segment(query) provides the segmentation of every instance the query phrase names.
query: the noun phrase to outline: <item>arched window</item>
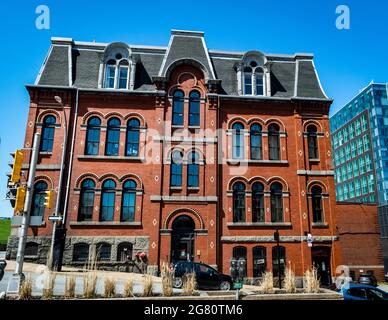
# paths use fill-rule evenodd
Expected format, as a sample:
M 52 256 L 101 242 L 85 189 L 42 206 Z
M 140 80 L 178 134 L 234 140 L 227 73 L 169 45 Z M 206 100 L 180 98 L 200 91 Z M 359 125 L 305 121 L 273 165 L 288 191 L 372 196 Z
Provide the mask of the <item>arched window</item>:
M 92 220 L 93 211 L 94 207 L 95 185 L 94 181 L 90 179 L 87 179 L 82 182 L 81 187 L 80 197 L 79 212 L 79 221 L 88 221 Z
M 130 119 L 127 124 L 126 155 L 127 156 L 131 156 L 135 157 L 139 156 L 139 150 L 140 128 L 140 122 L 138 119 L 134 118 L 135 119 Z
M 190 92 L 189 103 L 189 126 L 200 126 L 200 96 L 199 92 L 195 91 Z
M 199 187 L 199 157 L 197 153 L 195 152 L 191 152 L 188 157 L 188 187 L 192 187 L 194 188 Z
M 123 187 L 122 198 L 122 204 L 121 221 L 125 221 L 130 222 L 135 220 L 136 200 L 136 182 L 133 180 L 128 180 L 124 183 Z
M 262 127 L 258 124 L 252 124 L 250 131 L 250 147 L 251 159 L 254 160 L 261 160 L 262 158 Z
M 117 261 L 120 262 L 124 262 L 132 260 L 133 251 L 133 247 L 132 243 L 127 242 L 123 242 L 118 245 L 117 252 Z
M 234 159 L 243 159 L 244 157 L 244 136 L 243 131 L 244 127 L 241 123 L 237 122 L 238 123 L 233 124 L 232 128 L 233 132 L 233 137 L 232 146 L 233 150 L 232 155 Z
M 109 156 L 117 156 L 119 153 L 120 128 L 121 123 L 119 119 L 117 118 L 111 118 L 108 122 L 107 132 L 106 145 L 106 149 L 105 154 Z
M 261 277 L 262 275 L 266 270 L 266 248 L 261 246 L 257 246 L 253 248 L 253 277 Z
M 45 204 L 45 198 L 48 187 L 47 183 L 43 181 L 40 181 L 35 184 L 34 188 L 33 197 L 32 203 L 31 216 L 41 216 L 43 217 L 45 209 L 44 202 Z
M 128 82 L 129 76 L 128 78 L 129 70 L 129 64 L 127 60 L 121 60 L 118 67 L 118 88 L 121 89 L 127 89 L 128 87 Z
M 252 69 L 249 67 L 245 67 L 244 70 L 244 78 L 243 76 L 244 82 L 244 94 L 247 95 L 251 95 L 253 94 L 252 85 Z
M 183 125 L 184 107 L 184 95 L 183 91 L 179 90 L 175 90 L 173 97 L 172 120 L 172 125 L 177 125 L 181 126 Z
M 37 256 L 38 254 L 38 244 L 34 242 L 27 242 L 25 248 L 24 256 Z
M 258 67 L 255 71 L 255 90 L 255 95 L 260 96 L 264 95 L 264 73 L 262 68 Z
M 183 155 L 181 151 L 176 150 L 172 152 L 171 161 L 171 172 L 170 183 L 171 187 L 181 187 L 182 185 L 182 179 L 183 159 Z
M 323 222 L 323 215 L 322 196 L 322 191 L 321 187 L 317 186 L 313 186 L 311 190 L 312 196 L 312 202 L 313 218 L 313 222 L 315 223 L 319 222 Z
M 274 222 L 283 222 L 283 197 L 282 186 L 280 183 L 276 182 L 271 185 L 270 189 L 271 193 L 270 198 L 271 196 L 271 221 Z
M 115 79 L 116 61 L 112 59 L 107 62 L 105 70 L 105 88 L 114 88 L 115 86 Z
M 284 276 L 285 268 L 286 256 L 286 252 L 285 247 L 281 246 L 274 246 L 272 249 L 272 258 L 273 274 L 274 278 L 278 276 L 279 274 L 279 263 L 280 265 L 280 274 Z
M 237 260 L 245 260 L 245 264 L 246 266 L 247 258 L 247 248 L 242 246 L 238 246 L 233 248 L 233 258 Z M 245 274 L 243 275 L 245 278 L 246 274 L 246 269 L 248 268 L 245 268 Z
M 101 203 L 101 208 L 100 221 L 113 221 L 114 214 L 115 208 L 115 191 L 116 185 L 114 181 L 110 179 L 109 179 L 105 181 L 104 182 L 102 186 Z
M 105 70 L 105 76 L 104 87 L 112 89 L 114 88 L 123 89 L 127 89 L 129 86 L 129 62 L 124 57 L 124 60 L 121 54 L 116 54 L 116 59 L 111 59 L 106 63 Z
M 253 222 L 263 222 L 265 221 L 264 208 L 264 187 L 262 183 L 257 182 L 253 184 L 252 189 L 252 216 Z
M 245 222 L 245 186 L 242 182 L 238 182 L 233 185 L 233 222 Z
M 111 245 L 107 243 L 98 243 L 96 246 L 96 256 L 98 261 L 110 261 L 111 259 Z
M 97 155 L 99 154 L 100 134 L 101 124 L 101 120 L 97 117 L 93 117 L 89 119 L 87 126 L 87 135 L 85 149 L 85 154 L 88 155 Z
M 73 261 L 76 262 L 86 262 L 89 258 L 89 245 L 85 243 L 78 243 L 74 245 L 73 250 Z
M 268 128 L 268 134 L 269 154 L 269 160 L 280 160 L 280 139 L 279 126 L 276 124 L 271 124 Z
M 42 138 L 41 142 L 40 151 L 45 152 L 52 152 L 54 139 L 55 128 L 56 120 L 55 116 L 51 115 L 49 115 L 44 118 L 43 123 L 42 134 Z
M 319 157 L 318 150 L 317 133 L 317 129 L 314 125 L 310 125 L 307 129 L 308 149 L 309 159 L 318 159 Z

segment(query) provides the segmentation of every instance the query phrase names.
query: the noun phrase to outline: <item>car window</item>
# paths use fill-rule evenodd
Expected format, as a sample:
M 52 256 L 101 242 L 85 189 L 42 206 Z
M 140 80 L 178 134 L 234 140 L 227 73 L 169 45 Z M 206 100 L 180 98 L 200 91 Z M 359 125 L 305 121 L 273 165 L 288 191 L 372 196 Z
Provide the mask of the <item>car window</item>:
M 388 299 L 388 295 L 383 293 L 383 292 L 377 290 L 371 289 L 369 289 L 369 295 L 372 300 L 386 300 Z
M 349 295 L 356 297 L 363 298 L 365 298 L 366 300 L 367 297 L 365 289 L 359 288 L 352 288 L 348 290 Z
M 200 265 L 199 270 L 200 268 L 200 272 L 205 273 L 211 273 L 211 269 L 210 268 L 203 265 Z

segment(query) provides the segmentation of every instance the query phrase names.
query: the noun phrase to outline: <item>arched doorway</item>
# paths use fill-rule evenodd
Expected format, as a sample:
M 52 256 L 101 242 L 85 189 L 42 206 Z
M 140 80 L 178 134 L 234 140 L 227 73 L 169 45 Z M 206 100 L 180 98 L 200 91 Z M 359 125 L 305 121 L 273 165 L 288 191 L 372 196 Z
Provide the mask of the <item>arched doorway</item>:
M 329 247 L 322 246 L 312 247 L 312 260 L 313 264 L 317 269 L 318 276 L 320 279 L 321 285 L 326 286 L 330 285 L 331 283 L 331 266 L 330 264 L 331 248 Z
M 183 260 L 187 260 L 194 261 L 194 234 L 195 224 L 192 218 L 186 215 L 183 215 L 176 218 L 173 222 L 172 226 L 171 249 L 171 256 L 172 262 Z

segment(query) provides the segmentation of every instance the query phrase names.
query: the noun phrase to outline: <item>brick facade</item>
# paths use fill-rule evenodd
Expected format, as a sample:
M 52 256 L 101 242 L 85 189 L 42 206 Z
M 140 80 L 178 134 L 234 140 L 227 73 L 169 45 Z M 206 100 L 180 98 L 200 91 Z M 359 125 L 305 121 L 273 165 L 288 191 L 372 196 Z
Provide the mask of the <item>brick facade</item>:
M 291 56 L 287 58 L 264 56 L 256 51 L 245 55 L 208 52 L 201 35 L 175 32 L 168 49 L 154 49 L 154 55 L 165 55 L 158 74 L 152 76 L 152 90 L 146 91 L 138 88 L 151 88 L 137 83 L 143 79 L 138 74 L 147 60 L 141 55 L 142 62 L 134 62 L 136 73 L 131 80 L 135 89 L 119 90 L 101 88 L 101 73 L 96 80 L 96 88 L 88 86 L 62 86 L 48 85 L 49 70 L 45 70 L 37 85 L 27 86 L 31 100 L 24 147 L 31 147 L 34 133 L 42 131 L 42 123 L 44 116 L 52 113 L 56 118 L 53 152 L 40 154 L 36 181 L 46 181 L 49 189 L 57 191 L 66 121 L 68 130 L 61 212 L 65 214 L 67 232 L 63 263 L 74 264 L 74 244 L 88 244 L 91 251 L 99 242 L 110 246 L 109 261 L 104 261 L 104 265 L 119 266 L 119 245 L 123 242 L 132 244 L 132 257 L 138 252 L 146 252 L 149 271 L 157 271 L 162 262 L 171 262 L 172 249 L 181 250 L 180 244 L 187 245 L 195 261 L 201 261 L 214 266 L 224 273 L 229 273 L 229 264 L 234 252 L 246 252 L 247 278 L 257 278 L 254 264 L 265 265 L 266 270 L 273 270 L 274 231 L 278 229 L 280 234 L 280 244 L 285 250 L 284 264 L 291 265 L 299 278 L 313 262 L 320 261 L 329 277 L 334 277 L 337 266 L 344 261 L 342 255 L 346 250 L 341 245 L 341 236 L 338 230 L 339 222 L 336 211 L 328 113 L 331 102 L 320 89 L 311 56 L 305 57 Z M 263 96 L 248 96 L 241 94 L 241 60 L 248 59 L 252 54 L 265 71 Z M 80 202 L 82 182 L 89 178 L 95 185 L 91 220 L 80 221 Z M 109 178 L 116 185 L 112 221 L 101 221 L 102 187 Z M 124 183 L 129 179 L 136 183 L 134 217 L 132 221 L 121 221 Z M 101 121 L 97 155 L 86 155 L 85 150 L 88 120 L 96 116 Z M 112 156 L 105 155 L 108 121 L 115 117 L 120 121 L 118 155 Z M 139 151 L 136 157 L 126 155 L 127 123 L 131 118 L 139 121 Z M 51 234 L 53 225 L 46 219 L 55 209 L 45 209 L 42 226 L 30 227 L 28 241 L 44 243 Z M 172 150 L 180 150 L 183 155 L 182 184 L 178 188 L 170 185 Z M 234 221 L 234 187 L 237 182 L 244 186 L 245 221 Z M 263 185 L 263 220 L 254 222 L 252 203 L 254 182 Z M 262 159 L 252 160 L 250 128 L 255 123 L 261 125 Z M 194 150 L 198 153 L 199 174 L 198 187 L 188 187 L 189 153 Z M 174 244 L 177 235 L 174 224 L 182 215 L 192 222 L 189 238 L 178 245 Z M 200 94 L 199 125 L 189 126 L 189 95 L 194 90 Z M 182 125 L 173 125 L 173 93 L 180 89 L 184 94 Z M 281 220 L 274 222 L 270 218 L 274 200 L 271 191 L 275 184 L 281 187 Z M 270 125 L 279 127 L 279 159 L 271 159 L 269 148 Z M 233 152 L 235 131 L 231 129 L 236 122 L 242 125 L 242 159 L 234 159 Z M 321 220 L 313 222 L 312 188 L 317 186 L 321 189 Z M 309 157 L 307 131 L 312 124 L 316 129 L 318 159 Z M 301 69 L 294 76 L 295 87 L 301 95 L 285 91 L 294 90 L 294 85 L 285 82 L 279 84 L 294 66 Z M 186 39 L 188 48 L 193 39 L 202 39 L 192 49 L 178 48 L 180 37 Z M 234 59 L 236 63 L 228 66 L 233 77 L 229 77 L 218 65 Z M 265 248 L 263 260 L 253 254 L 256 247 Z M 82 61 L 82 50 L 66 40 L 70 50 L 81 52 L 78 61 Z M 189 50 L 188 54 L 198 54 L 191 59 L 179 57 L 182 50 Z M 105 68 L 101 56 L 94 67 L 101 72 Z M 306 237 L 310 233 L 314 238 L 312 247 L 307 246 Z M 56 102 L 54 96 L 62 97 L 62 105 Z M 30 153 L 25 153 L 25 164 L 29 163 Z M 286 59 L 280 68 L 276 59 Z M 15 228 L 9 243 L 15 243 Z M 303 84 L 309 76 L 314 83 Z M 44 260 L 44 252 L 39 251 L 39 259 Z

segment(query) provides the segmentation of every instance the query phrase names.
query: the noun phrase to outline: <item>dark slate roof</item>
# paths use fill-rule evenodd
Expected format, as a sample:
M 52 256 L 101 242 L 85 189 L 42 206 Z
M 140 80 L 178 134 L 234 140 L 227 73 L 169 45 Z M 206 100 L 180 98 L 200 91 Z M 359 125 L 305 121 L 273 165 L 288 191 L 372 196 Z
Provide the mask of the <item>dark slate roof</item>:
M 163 64 L 159 73 L 160 76 L 164 76 L 169 66 L 173 63 L 182 59 L 194 59 L 201 63 L 206 69 L 209 73 L 209 79 L 214 79 L 213 74 L 213 69 L 209 57 L 209 55 L 204 46 L 203 34 L 197 34 L 188 36 L 186 35 L 182 35 L 178 32 L 173 31 L 170 45 L 166 55 L 164 64 Z
M 326 97 L 321 88 L 315 70 L 314 66 L 312 61 L 300 61 L 299 64 L 298 76 L 297 91 L 297 96 L 299 97 L 318 98 L 325 99 Z
M 271 66 L 271 92 L 272 96 L 279 97 L 290 97 L 294 96 L 295 78 L 295 63 L 283 62 L 274 62 Z
M 181 31 L 173 30 L 168 47 L 161 47 L 129 45 L 133 56 L 137 62 L 136 69 L 134 91 L 156 91 L 153 81 L 153 77 L 166 75 L 168 67 L 175 62 L 189 59 L 198 61 L 204 67 L 209 79 L 221 79 L 222 95 L 238 96 L 237 66 L 243 59 L 245 52 L 232 52 L 207 50 L 202 32 Z M 98 89 L 100 63 L 104 58 L 104 51 L 109 44 L 105 43 L 79 42 L 66 38 L 53 38 L 49 53 L 37 78 L 36 85 L 69 86 L 69 71 L 71 67 L 72 77 L 71 82 L 74 87 L 89 89 Z M 313 62 L 313 56 L 308 54 L 284 55 L 277 55 L 267 54 L 265 56 L 270 65 L 271 93 L 272 97 L 289 98 L 328 99 L 322 89 Z M 72 52 L 70 62 L 68 52 L 70 47 Z
M 74 86 L 85 88 L 98 88 L 99 66 L 99 62 L 101 58 L 102 60 L 103 53 L 99 51 L 94 51 L 73 49 L 72 52 L 73 66 L 72 70 L 73 80 Z
M 39 84 L 46 85 L 69 86 L 69 64 L 68 53 L 69 48 L 66 46 L 53 46 L 51 51 L 48 56 L 43 70 L 40 77 Z

